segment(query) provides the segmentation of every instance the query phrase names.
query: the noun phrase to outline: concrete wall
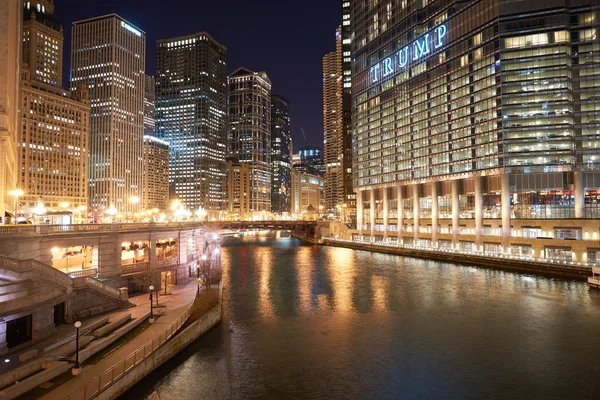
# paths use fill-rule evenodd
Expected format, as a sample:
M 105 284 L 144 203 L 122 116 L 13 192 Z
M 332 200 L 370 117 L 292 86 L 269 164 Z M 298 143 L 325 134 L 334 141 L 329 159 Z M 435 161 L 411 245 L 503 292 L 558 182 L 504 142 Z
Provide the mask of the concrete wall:
M 121 307 L 121 303 L 119 302 L 97 294 L 85 288 L 76 291 L 74 296 L 69 299 L 67 306 L 67 313 L 69 320 L 73 321 L 101 313 L 117 309 Z
M 221 321 L 221 305 L 219 304 L 200 319 L 194 322 L 188 327 L 159 348 L 151 355 L 115 382 L 103 392 L 98 395 L 97 399 L 101 400 L 108 399 L 115 399 L 121 395 L 163 363 L 183 349 L 219 322 Z

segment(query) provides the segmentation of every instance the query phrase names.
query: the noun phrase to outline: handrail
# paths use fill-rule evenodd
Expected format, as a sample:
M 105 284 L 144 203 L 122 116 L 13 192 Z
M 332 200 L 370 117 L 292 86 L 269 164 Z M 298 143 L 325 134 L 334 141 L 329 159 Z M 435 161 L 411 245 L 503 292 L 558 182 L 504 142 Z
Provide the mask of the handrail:
M 53 283 L 58 284 L 66 289 L 70 286 L 72 286 L 71 278 L 64 273 L 48 265 L 36 260 L 32 259 L 31 262 L 32 270 L 37 273 L 35 274 L 45 280 Z M 45 275 L 46 279 L 43 278 Z
M 151 339 L 142 346 L 128 355 L 121 361 L 115 364 L 93 379 L 92 381 L 77 389 L 64 398 L 66 400 L 82 399 L 87 400 L 96 396 L 143 361 L 168 340 L 180 329 L 191 315 L 191 309 L 194 303 L 193 300 L 184 313 L 177 320 L 173 322 L 163 331 Z
M 94 287 L 99 289 L 104 292 L 120 299 L 120 292 L 119 290 L 109 286 L 95 279 L 90 277 L 86 277 L 86 284 L 90 287 Z
M 68 273 L 66 274 L 72 278 L 95 276 L 97 275 L 97 268 L 91 268 L 87 269 L 70 272 L 66 272 Z
M 122 268 L 122 274 L 126 274 L 138 272 L 145 271 L 149 269 L 149 262 L 145 261 L 144 262 L 122 265 L 121 270 Z

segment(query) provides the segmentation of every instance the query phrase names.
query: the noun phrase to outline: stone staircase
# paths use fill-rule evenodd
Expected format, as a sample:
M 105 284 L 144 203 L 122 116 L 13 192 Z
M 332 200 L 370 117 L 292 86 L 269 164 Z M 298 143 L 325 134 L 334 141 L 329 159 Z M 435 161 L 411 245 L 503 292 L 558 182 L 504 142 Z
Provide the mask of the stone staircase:
M 8 315 L 17 313 L 33 305 L 42 303 L 51 300 L 58 300 L 61 296 L 64 297 L 65 293 L 61 290 L 53 286 L 41 284 L 30 279 L 11 282 L 0 285 L 0 315 Z
M 133 306 L 128 300 L 127 290 L 115 289 L 92 277 L 85 277 L 73 278 L 49 265 L 33 259 L 25 260 L 19 260 L 0 255 L 0 315 L 5 315 L 19 309 L 60 296 L 69 295 L 76 289 L 86 288 L 100 296 L 118 304 L 122 307 Z M 3 298 L 8 301 L 3 302 Z

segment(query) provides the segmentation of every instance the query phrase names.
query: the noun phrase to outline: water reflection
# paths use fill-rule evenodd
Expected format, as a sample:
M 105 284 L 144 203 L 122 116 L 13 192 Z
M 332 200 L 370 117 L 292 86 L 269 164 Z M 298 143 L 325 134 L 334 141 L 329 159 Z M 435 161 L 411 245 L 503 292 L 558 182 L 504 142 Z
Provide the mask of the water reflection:
M 600 339 L 600 291 L 589 291 L 583 282 L 566 281 L 346 249 L 306 245 L 290 238 L 270 239 L 245 238 L 226 241 L 223 251 L 224 275 L 224 322 L 123 397 L 139 399 L 157 390 L 160 399 L 229 398 L 416 398 L 420 397 L 469 398 L 597 398 L 600 394 Z

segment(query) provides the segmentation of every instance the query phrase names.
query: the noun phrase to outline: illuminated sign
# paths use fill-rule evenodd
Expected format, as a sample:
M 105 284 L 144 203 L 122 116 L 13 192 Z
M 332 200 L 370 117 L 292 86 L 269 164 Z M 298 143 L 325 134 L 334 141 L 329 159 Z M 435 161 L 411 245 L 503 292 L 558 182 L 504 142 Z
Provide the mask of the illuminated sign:
M 124 23 L 126 22 L 121 21 L 121 26 L 127 30 L 133 33 L 138 36 L 141 36 L 141 32 L 128 24 Z
M 437 49 L 441 47 L 445 44 L 445 40 L 447 33 L 447 26 L 444 24 L 438 26 L 431 31 L 417 39 L 412 43 L 399 50 L 395 55 L 384 59 L 370 68 L 370 75 L 373 84 L 383 77 L 384 78 L 389 76 L 400 70 L 402 70 L 408 65 L 409 61 L 417 61 L 423 57 L 431 53 L 432 49 Z

